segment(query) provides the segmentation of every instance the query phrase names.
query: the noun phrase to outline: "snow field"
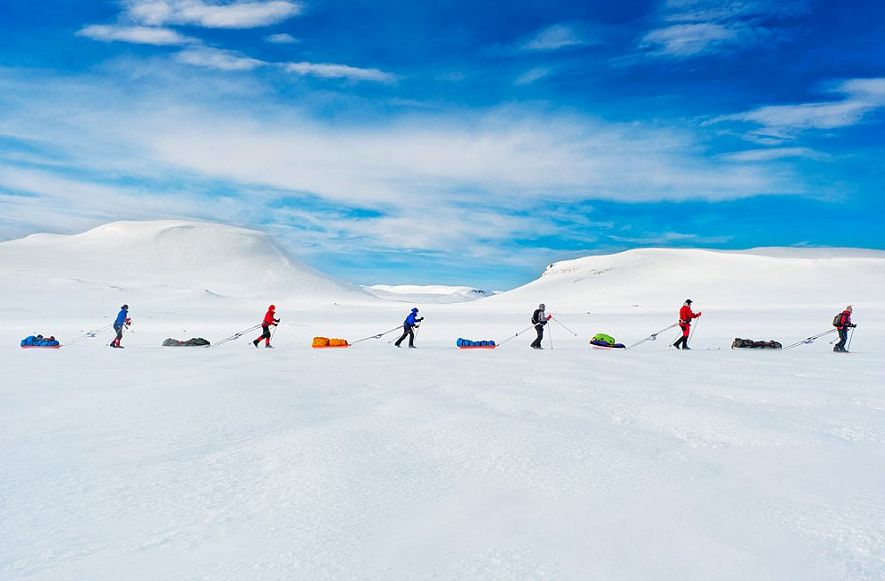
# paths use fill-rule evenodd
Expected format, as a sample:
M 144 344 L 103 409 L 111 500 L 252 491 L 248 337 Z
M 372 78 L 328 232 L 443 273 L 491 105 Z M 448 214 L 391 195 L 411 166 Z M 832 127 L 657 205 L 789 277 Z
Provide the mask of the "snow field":
M 218 225 L 177 222 L 114 223 L 77 236 L 38 236 L 0 244 L 0 579 L 575 579 L 860 580 L 885 578 L 885 318 L 883 253 L 847 250 L 771 249 L 740 253 L 647 250 L 555 263 L 542 278 L 512 291 L 469 303 L 451 304 L 463 290 L 438 287 L 386 287 L 396 301 L 429 296 L 415 350 L 392 348 L 397 331 L 347 349 L 311 350 L 313 335 L 358 340 L 399 326 L 412 304 L 385 301 L 351 285 L 339 284 L 293 261 L 262 234 Z M 833 314 L 853 302 L 857 327 L 849 355 L 832 354 L 828 336 L 790 351 L 730 351 L 734 337 L 794 342 L 829 329 Z M 586 341 L 603 331 L 628 345 L 673 323 L 680 303 L 689 295 L 703 312 L 689 353 L 671 349 L 677 329 L 630 351 L 591 351 Z M 110 350 L 111 331 L 56 351 L 20 350 L 17 342 L 30 333 L 55 334 L 63 343 L 110 323 L 124 301 L 135 321 L 120 350 Z M 270 301 L 282 319 L 271 351 L 250 346 L 258 331 L 216 348 L 162 348 L 163 339 L 203 337 L 214 342 L 259 323 Z M 530 350 L 532 329 L 493 351 L 458 351 L 456 338 L 503 341 L 529 326 L 529 315 L 540 301 L 579 337 L 551 322 L 543 353 Z
M 97 338 L 51 353 L 4 349 L 0 354 L 6 375 L 0 395 L 3 423 L 1 578 L 83 578 L 178 579 L 390 578 L 871 579 L 885 575 L 885 396 L 882 391 L 883 356 L 857 335 L 857 352 L 841 358 L 820 342 L 787 352 L 672 351 L 660 340 L 627 353 L 593 351 L 558 327 L 553 350 L 528 351 L 529 334 L 493 352 L 459 352 L 451 344 L 473 315 L 447 305 L 430 310 L 416 350 L 396 350 L 379 339 L 338 351 L 311 351 L 307 338 L 338 325 L 348 339 L 393 327 L 388 317 L 355 321 L 355 312 L 286 313 L 275 340 L 276 350 L 254 350 L 244 338 L 216 349 L 160 348 L 176 318 L 162 315 L 142 324 L 134 307 L 137 333 L 126 337 L 127 350 L 110 350 Z M 508 329 L 525 317 L 513 314 L 490 327 Z M 571 313 L 561 319 L 584 335 L 586 325 Z M 700 327 L 694 343 L 701 349 L 709 344 Z M 734 325 L 743 315 L 723 314 Z M 179 327 L 201 328 L 193 320 Z

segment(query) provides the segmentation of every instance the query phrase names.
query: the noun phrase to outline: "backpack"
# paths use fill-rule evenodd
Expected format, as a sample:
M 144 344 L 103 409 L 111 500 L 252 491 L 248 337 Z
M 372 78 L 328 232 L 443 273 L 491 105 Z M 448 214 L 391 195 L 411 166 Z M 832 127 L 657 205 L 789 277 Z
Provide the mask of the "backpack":
M 834 317 L 833 322 L 833 326 L 838 328 L 842 326 L 842 323 L 843 313 L 841 312 Z
M 532 325 L 536 325 L 540 324 L 542 319 L 540 315 L 541 311 L 540 309 L 536 309 L 533 314 L 531 319 Z

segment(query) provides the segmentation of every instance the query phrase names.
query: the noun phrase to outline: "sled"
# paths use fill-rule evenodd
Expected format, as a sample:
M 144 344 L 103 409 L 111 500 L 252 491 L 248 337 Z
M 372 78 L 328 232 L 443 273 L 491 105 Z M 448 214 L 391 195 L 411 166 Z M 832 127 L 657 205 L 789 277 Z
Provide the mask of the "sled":
M 459 346 L 458 349 L 461 350 L 492 350 L 497 348 L 497 345 L 477 346 Z
M 22 349 L 51 349 L 55 350 L 59 349 L 62 345 L 46 346 L 33 345 L 29 345 L 27 346 L 21 346 Z
M 626 346 L 604 346 L 593 344 L 591 344 L 591 349 L 609 351 L 619 351 L 626 350 Z
M 312 348 L 338 348 L 349 347 L 350 343 L 345 339 L 334 338 L 318 337 L 314 337 L 312 344 Z

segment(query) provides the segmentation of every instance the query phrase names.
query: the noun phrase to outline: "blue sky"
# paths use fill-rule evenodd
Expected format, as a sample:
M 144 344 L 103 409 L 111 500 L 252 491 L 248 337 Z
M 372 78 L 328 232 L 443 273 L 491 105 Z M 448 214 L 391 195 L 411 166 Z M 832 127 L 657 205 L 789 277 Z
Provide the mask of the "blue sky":
M 568 2 L 471 2 L 122 0 L 35 2 L 0 0 L 0 240 L 43 231 L 70 233 L 118 219 L 192 218 L 266 229 L 295 255 L 330 274 L 359 283 L 452 283 L 505 289 L 532 279 L 552 260 L 647 246 L 738 248 L 775 245 L 885 247 L 881 216 L 885 215 L 885 4 L 874 2 L 680 0 Z

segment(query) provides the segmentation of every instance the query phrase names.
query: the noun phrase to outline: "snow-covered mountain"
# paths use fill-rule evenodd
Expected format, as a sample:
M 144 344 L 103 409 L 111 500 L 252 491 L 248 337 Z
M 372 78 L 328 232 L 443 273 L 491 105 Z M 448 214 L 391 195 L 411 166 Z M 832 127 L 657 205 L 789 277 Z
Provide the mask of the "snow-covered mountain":
M 530 304 L 542 302 L 576 310 L 598 310 L 599 305 L 609 307 L 671 308 L 689 297 L 703 305 L 756 308 L 769 305 L 874 303 L 883 302 L 882 290 L 885 286 L 885 252 L 853 249 L 764 248 L 744 251 L 724 251 L 689 249 L 638 249 L 610 255 L 591 256 L 551 264 L 540 278 L 528 284 L 484 301 L 488 305 Z
M 225 225 L 185 221 L 149 221 L 145 222 L 115 222 L 75 235 L 38 234 L 0 244 L 0 277 L 21 282 L 25 286 L 51 287 L 62 291 L 103 288 L 132 290 L 161 287 L 173 290 L 187 290 L 240 298 L 279 296 L 328 301 L 370 297 L 357 287 L 335 281 L 286 255 L 269 236 L 260 232 Z
M 434 285 L 374 285 L 364 287 L 366 291 L 384 300 L 425 304 L 443 304 L 469 302 L 495 295 L 494 291 L 483 290 L 472 287 L 462 286 Z

